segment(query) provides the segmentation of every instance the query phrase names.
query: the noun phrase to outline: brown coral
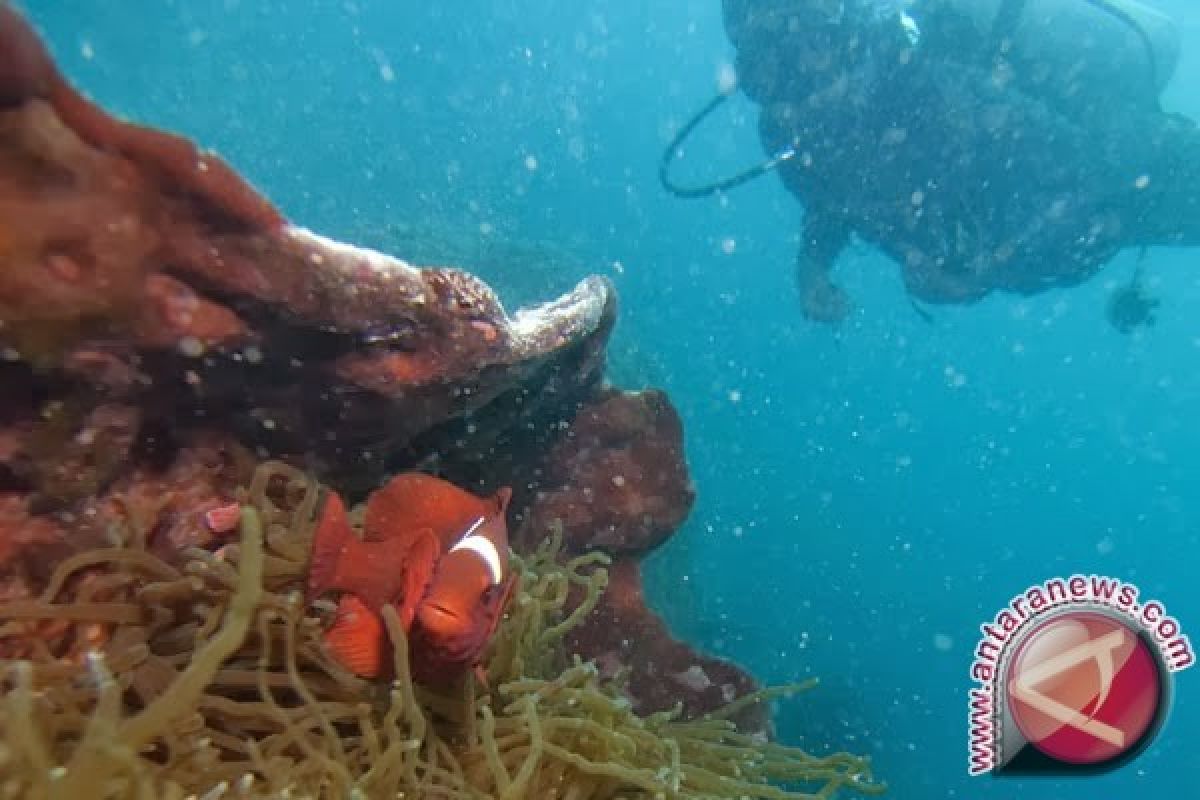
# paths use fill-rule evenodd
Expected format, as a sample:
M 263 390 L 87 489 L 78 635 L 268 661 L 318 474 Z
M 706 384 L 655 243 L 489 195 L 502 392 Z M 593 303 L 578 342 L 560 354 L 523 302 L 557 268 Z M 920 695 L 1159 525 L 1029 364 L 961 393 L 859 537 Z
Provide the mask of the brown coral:
M 0 253 L 0 596 L 18 612 L 55 571 L 79 553 L 102 551 L 116 538 L 172 572 L 198 559 L 213 567 L 220 533 L 199 523 L 205 510 L 227 507 L 254 460 L 281 455 L 359 497 L 390 472 L 414 467 L 443 473 L 483 494 L 504 483 L 523 487 L 525 554 L 537 548 L 548 530 L 562 530 L 572 553 L 602 548 L 623 558 L 616 568 L 617 590 L 575 639 L 581 652 L 632 667 L 628 687 L 642 708 L 665 708 L 681 697 L 689 715 L 710 710 L 754 683 L 736 668 L 698 655 L 669 637 L 663 622 L 645 607 L 634 557 L 656 547 L 681 524 L 692 504 L 678 416 L 662 393 L 601 390 L 605 344 L 616 318 L 615 297 L 607 280 L 589 278 L 555 301 L 510 315 L 485 283 L 455 268 L 421 269 L 387 255 L 333 241 L 290 223 L 224 163 L 182 138 L 118 121 L 68 86 L 25 21 L 0 0 Z M 66 591 L 92 597 L 136 581 L 94 569 L 74 572 Z M 39 652 L 40 630 L 21 630 L 9 656 Z M 69 643 L 73 657 L 106 642 L 91 628 Z M 617 719 L 634 724 L 607 687 L 602 700 Z M 530 736 L 524 717 L 506 719 L 509 734 Z M 140 620 L 145 612 L 124 602 L 111 613 Z M 556 604 L 568 601 L 566 583 L 552 587 Z M 571 673 L 590 693 L 596 676 Z M 208 609 L 208 632 L 220 618 Z M 192 585 L 181 577 L 172 591 Z
M 648 607 L 643 593 L 642 578 L 638 560 L 629 557 L 615 560 L 609 571 L 609 588 L 598 605 L 571 634 L 570 647 L 584 658 L 594 660 L 603 671 L 629 670 L 629 693 L 642 713 L 670 709 L 680 702 L 685 718 L 698 718 L 758 689 L 754 679 L 732 663 L 700 653 L 672 636 L 664 621 Z M 768 717 L 763 706 L 750 706 L 737 719 L 740 729 L 763 733 L 768 730 Z
M 490 287 L 465 272 L 451 268 L 419 269 L 393 257 L 336 242 L 285 222 L 268 202 L 219 160 L 176 136 L 121 122 L 97 107 L 65 82 L 28 26 L 8 4 L 0 5 L 0 172 L 6 176 L 0 194 L 0 349 L 39 372 L 79 378 L 141 408 L 145 426 L 184 427 L 195 424 L 235 430 L 247 444 L 304 456 L 362 489 L 382 476 L 389 453 L 404 452 L 412 441 L 490 404 L 520 387 L 533 397 L 556 369 L 571 369 L 575 351 L 602 346 L 615 312 L 609 284 L 591 278 L 554 303 L 509 316 Z
M 530 530 L 535 531 L 561 527 L 567 547 L 579 552 L 598 548 L 612 554 L 643 554 L 662 543 L 685 519 L 694 500 L 694 490 L 689 479 L 683 449 L 682 423 L 664 393 L 659 391 L 623 392 L 607 389 L 580 410 L 565 433 L 547 454 L 539 487 L 532 502 Z

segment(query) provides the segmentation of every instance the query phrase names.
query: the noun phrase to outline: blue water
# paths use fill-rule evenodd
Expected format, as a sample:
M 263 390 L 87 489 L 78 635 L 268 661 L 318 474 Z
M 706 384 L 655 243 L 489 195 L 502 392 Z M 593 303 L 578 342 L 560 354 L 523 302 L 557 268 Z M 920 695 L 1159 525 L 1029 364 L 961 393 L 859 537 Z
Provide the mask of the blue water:
M 103 104 L 139 120 L 178 130 L 221 152 L 297 221 L 332 236 L 385 247 L 400 222 L 464 237 L 500 236 L 570 251 L 569 268 L 534 275 L 548 296 L 589 270 L 609 275 L 620 291 L 622 313 L 612 349 L 613 378 L 623 386 L 664 386 L 682 413 L 699 501 L 685 528 L 649 562 L 650 595 L 681 637 L 744 664 L 767 683 L 819 674 L 820 689 L 779 707 L 780 736 L 810 747 L 867 751 L 897 798 L 1089 798 L 1136 791 L 1143 797 L 1195 797 L 1200 731 L 1200 678 L 1181 673 L 1170 720 L 1150 750 L 1116 774 L 1079 781 L 1017 782 L 966 777 L 966 674 L 980 624 L 1025 586 L 1056 574 L 1095 571 L 1137 582 L 1200 636 L 1200 601 L 1193 572 L 1200 563 L 1200 280 L 1194 252 L 1154 250 L 1145 263 L 1150 286 L 1164 301 L 1157 326 L 1133 338 L 1116 334 L 1102 318 L 1106 294 L 1133 273 L 1133 257 L 1123 255 L 1087 285 L 1025 299 L 1001 295 L 967 308 L 937 308 L 931 325 L 911 311 L 894 265 L 863 246 L 846 255 L 838 275 L 857 303 L 856 314 L 836 332 L 801 320 L 791 271 L 801 210 L 773 177 L 761 180 L 720 201 L 676 201 L 661 190 L 653 173 L 658 153 L 674 128 L 710 94 L 730 53 L 716 0 L 638 4 L 613 0 L 426 3 L 398 0 L 333 3 L 192 0 L 154 3 L 26 3 L 69 75 Z M 727 172 L 761 158 L 751 105 L 739 100 L 701 133 L 688 154 L 695 171 Z M 1183 26 L 1183 59 L 1165 100 L 1170 108 L 1200 117 L 1200 14 L 1190 2 L 1161 3 Z M 499 289 L 528 285 L 530 275 L 489 275 Z

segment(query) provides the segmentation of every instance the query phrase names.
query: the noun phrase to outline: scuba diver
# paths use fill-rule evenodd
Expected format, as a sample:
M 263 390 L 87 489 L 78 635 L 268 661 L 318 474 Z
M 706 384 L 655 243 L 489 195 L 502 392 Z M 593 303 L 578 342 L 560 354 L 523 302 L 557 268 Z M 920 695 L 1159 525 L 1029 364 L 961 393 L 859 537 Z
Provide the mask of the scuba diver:
M 1152 327 L 1156 322 L 1156 311 L 1162 301 L 1146 292 L 1141 265 L 1140 262 L 1130 281 L 1112 292 L 1106 305 L 1105 314 L 1110 325 L 1120 333 L 1128 335 L 1144 327 Z
M 832 324 L 846 317 L 852 302 L 831 276 L 837 257 L 855 234 L 899 262 L 910 297 L 933 303 L 970 303 L 997 289 L 1025 294 L 1081 283 L 1124 247 L 1200 244 L 1200 130 L 1192 120 L 1160 110 L 1158 98 L 1179 56 L 1176 31 L 1168 18 L 1128 0 L 724 0 L 725 25 L 736 50 L 737 86 L 760 107 L 759 136 L 771 158 L 750 170 L 706 187 L 679 187 L 668 174 L 682 141 L 725 97 L 719 95 L 685 126 L 664 152 L 659 177 L 678 196 L 708 196 L 775 169 L 805 209 L 797 271 L 805 316 Z

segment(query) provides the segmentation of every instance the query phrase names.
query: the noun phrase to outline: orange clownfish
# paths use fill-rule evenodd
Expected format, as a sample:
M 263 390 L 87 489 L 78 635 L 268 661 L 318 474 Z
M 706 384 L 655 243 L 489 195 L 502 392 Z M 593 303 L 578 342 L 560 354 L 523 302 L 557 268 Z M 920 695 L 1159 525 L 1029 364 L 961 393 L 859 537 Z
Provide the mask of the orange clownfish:
M 419 473 L 405 473 L 394 478 L 368 498 L 362 539 L 355 537 L 338 494 L 329 493 L 315 534 L 307 587 L 310 600 L 330 590 L 343 592 L 332 624 L 324 636 L 331 655 L 354 674 L 373 679 L 387 670 L 386 636 L 380 613 L 386 603 L 395 607 L 404 630 L 410 635 L 410 660 L 415 677 L 427 683 L 451 678 L 476 665 L 499 621 L 514 584 L 508 569 L 508 538 L 506 513 L 512 490 L 505 488 L 484 500 L 440 479 Z
M 436 683 L 475 665 L 498 625 L 515 583 L 508 569 L 508 541 L 505 512 L 511 492 L 503 488 L 495 497 L 501 511 L 488 518 L 482 518 L 464 533 L 440 560 L 426 594 L 417 608 L 412 630 L 410 657 L 414 678 L 424 683 Z

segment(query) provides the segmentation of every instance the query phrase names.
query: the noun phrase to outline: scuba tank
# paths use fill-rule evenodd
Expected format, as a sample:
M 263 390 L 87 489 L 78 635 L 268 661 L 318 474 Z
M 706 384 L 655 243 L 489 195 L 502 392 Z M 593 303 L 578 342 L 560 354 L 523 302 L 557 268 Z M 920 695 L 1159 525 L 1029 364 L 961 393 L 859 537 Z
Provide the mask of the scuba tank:
M 997 82 L 1038 100 L 1069 117 L 1159 110 L 1159 96 L 1176 69 L 1180 47 L 1178 30 L 1170 17 L 1136 0 L 722 0 L 725 27 L 737 53 L 738 88 L 759 105 L 802 97 L 804 80 L 825 80 L 822 71 L 836 70 L 846 60 L 865 57 L 869 41 L 892 41 L 933 68 L 953 70 L 956 64 L 987 70 Z M 783 147 L 765 160 L 730 176 L 694 185 L 678 185 L 669 174 L 688 136 L 728 98 L 723 91 L 691 117 L 667 145 L 659 160 L 659 180 L 668 191 L 680 197 L 704 197 L 739 186 L 781 166 L 796 155 L 794 147 Z M 862 36 L 846 37 L 842 29 L 861 28 Z M 850 51 L 836 47 L 838 42 L 856 46 Z
M 925 36 L 923 44 L 931 54 L 978 64 L 981 59 L 994 62 L 999 80 L 1010 80 L 1022 91 L 1065 110 L 1112 110 L 1116 107 L 1157 108 L 1159 96 L 1177 67 L 1180 46 L 1178 29 L 1168 16 L 1136 0 L 915 0 L 911 12 Z

